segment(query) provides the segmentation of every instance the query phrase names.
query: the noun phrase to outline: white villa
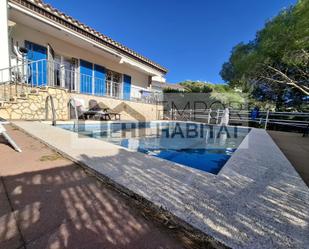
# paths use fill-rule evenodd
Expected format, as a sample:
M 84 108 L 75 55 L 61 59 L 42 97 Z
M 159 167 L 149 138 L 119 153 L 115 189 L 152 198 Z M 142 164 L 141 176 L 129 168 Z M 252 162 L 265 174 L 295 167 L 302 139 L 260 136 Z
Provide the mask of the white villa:
M 141 55 L 101 33 L 81 23 L 75 19 L 44 3 L 40 0 L 0 0 L 0 31 L 1 35 L 0 52 L 0 82 L 2 86 L 0 93 L 0 100 L 3 109 L 10 106 L 4 104 L 8 97 L 16 103 L 16 100 L 22 97 L 27 98 L 28 94 L 34 93 L 24 89 L 43 88 L 65 89 L 68 93 L 91 96 L 101 97 L 120 100 L 150 103 L 150 100 L 158 98 L 164 85 L 167 69 Z M 6 90 L 3 86 L 15 83 L 15 89 Z M 9 114 L 9 118 L 14 119 L 13 115 Z M 12 95 L 15 90 L 16 95 Z

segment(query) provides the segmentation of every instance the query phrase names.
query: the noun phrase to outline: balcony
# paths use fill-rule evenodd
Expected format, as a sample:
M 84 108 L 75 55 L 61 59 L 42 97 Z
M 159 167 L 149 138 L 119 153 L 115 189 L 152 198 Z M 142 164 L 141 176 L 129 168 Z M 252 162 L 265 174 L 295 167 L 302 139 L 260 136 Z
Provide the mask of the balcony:
M 76 68 L 66 66 L 55 61 L 46 60 L 46 59 L 36 61 L 18 60 L 14 59 L 12 62 L 13 66 L 5 69 L 0 69 L 0 83 L 2 87 L 0 89 L 0 98 L 5 99 L 9 98 L 13 94 L 11 90 L 5 90 L 5 85 L 20 84 L 18 95 L 24 95 L 33 88 L 42 87 L 53 87 L 66 89 L 70 92 L 105 97 L 120 99 L 124 99 L 123 92 L 123 80 L 122 76 L 115 81 L 108 74 L 106 78 L 101 77 L 101 78 L 90 75 L 80 73 Z M 132 84 L 131 89 L 132 93 L 129 98 L 125 100 L 147 103 L 156 103 L 157 101 L 161 101 L 162 97 L 160 93 L 138 87 L 137 87 Z M 138 91 L 142 93 L 138 95 L 133 93 L 138 92 Z

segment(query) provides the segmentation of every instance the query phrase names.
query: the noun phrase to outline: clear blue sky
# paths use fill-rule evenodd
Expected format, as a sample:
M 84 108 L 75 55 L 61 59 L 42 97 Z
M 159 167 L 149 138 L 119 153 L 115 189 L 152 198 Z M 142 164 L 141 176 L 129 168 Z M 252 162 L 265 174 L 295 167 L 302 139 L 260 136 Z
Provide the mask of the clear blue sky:
M 228 60 L 232 47 L 242 41 L 246 42 L 253 39 L 257 30 L 262 28 L 266 20 L 274 16 L 285 7 L 295 4 L 296 0 L 158 0 L 154 1 L 146 0 L 68 0 L 45 0 L 50 4 L 71 16 L 118 41 L 169 69 L 167 77 L 168 82 L 174 83 L 185 80 L 198 80 L 219 83 L 223 82 L 219 74 L 222 64 Z

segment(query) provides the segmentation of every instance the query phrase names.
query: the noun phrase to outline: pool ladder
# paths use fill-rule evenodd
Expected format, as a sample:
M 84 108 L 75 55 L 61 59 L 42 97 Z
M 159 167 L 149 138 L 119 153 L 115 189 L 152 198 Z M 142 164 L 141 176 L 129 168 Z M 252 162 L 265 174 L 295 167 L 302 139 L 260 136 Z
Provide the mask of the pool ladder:
M 73 130 L 76 131 L 78 127 L 78 113 L 75 99 L 74 98 L 70 98 L 69 102 L 68 103 L 69 115 L 71 114 L 71 110 L 70 107 L 72 106 L 74 110 L 74 114 L 75 118 L 73 126 Z
M 52 125 L 55 126 L 56 126 L 56 114 L 55 110 L 54 103 L 52 95 L 48 95 L 46 98 L 45 103 L 45 120 L 48 120 L 49 110 L 48 106 L 48 102 L 50 101 L 52 114 Z

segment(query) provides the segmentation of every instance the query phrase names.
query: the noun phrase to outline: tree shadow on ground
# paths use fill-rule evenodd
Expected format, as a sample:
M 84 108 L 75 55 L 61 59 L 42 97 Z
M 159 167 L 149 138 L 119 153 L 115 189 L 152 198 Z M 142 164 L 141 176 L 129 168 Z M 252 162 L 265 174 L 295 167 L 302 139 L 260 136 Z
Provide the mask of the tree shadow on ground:
M 117 156 L 90 157 L 86 155 L 81 155 L 81 160 L 100 173 L 117 181 L 122 187 L 134 189 L 135 193 L 153 201 L 167 210 L 172 210 L 177 215 L 190 221 L 197 227 L 203 228 L 209 235 L 224 241 L 229 241 L 229 245 L 237 247 L 245 247 L 251 243 L 257 247 L 262 245 L 257 243 L 267 243 L 279 248 L 289 245 L 298 248 L 306 248 L 305 234 L 309 231 L 308 223 L 309 219 L 308 210 L 306 206 L 309 202 L 308 195 L 303 189 L 298 187 L 298 179 L 293 172 L 279 172 L 269 185 L 269 181 L 254 181 L 247 175 L 244 169 L 248 165 L 243 165 L 236 169 L 229 169 L 231 173 L 218 176 L 211 175 L 207 176 L 187 167 L 183 170 L 177 170 L 179 166 L 168 163 L 163 168 L 161 160 L 145 160 L 143 155 L 135 154 L 131 157 L 127 152 L 120 150 Z M 255 169 L 265 179 L 273 174 L 271 168 Z M 289 179 L 287 184 L 283 179 Z M 97 162 L 102 162 L 101 167 Z
M 14 212 L 1 213 L 0 248 L 12 249 L 7 242 L 7 238 L 18 237 L 18 231 L 11 226 L 15 216 L 19 227 L 27 248 L 79 248 L 88 249 L 107 248 L 111 249 L 128 248 L 145 248 L 149 249 L 166 248 L 183 248 L 182 244 L 164 231 L 154 223 L 146 219 L 135 209 L 131 207 L 129 202 L 118 192 L 104 186 L 79 168 L 68 166 L 3 177 L 4 183 L 9 195 Z

